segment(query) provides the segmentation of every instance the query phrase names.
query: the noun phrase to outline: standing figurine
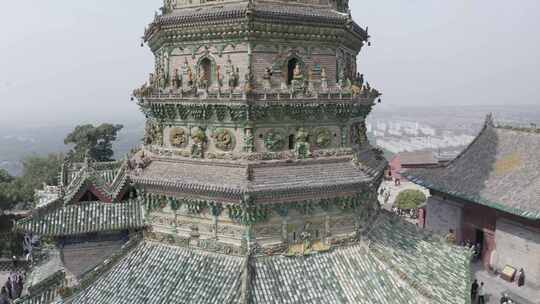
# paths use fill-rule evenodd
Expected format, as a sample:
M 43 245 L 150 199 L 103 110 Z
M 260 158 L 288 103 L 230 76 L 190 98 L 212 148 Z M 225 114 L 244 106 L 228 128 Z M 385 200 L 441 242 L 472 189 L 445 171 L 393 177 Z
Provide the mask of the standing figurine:
M 244 77 L 244 92 L 246 93 L 250 93 L 252 90 L 252 76 L 251 67 L 248 67 L 248 70 Z
M 263 87 L 266 89 L 271 89 L 272 84 L 271 83 L 272 71 L 270 67 L 266 67 L 265 70 L 265 72 L 263 76 Z
M 199 88 L 203 89 L 207 89 L 208 87 L 208 81 L 206 72 L 204 68 L 200 66 L 199 71 L 198 82 Z
M 222 82 L 221 67 L 222 66 L 218 65 L 216 67 L 216 75 L 217 85 L 220 89 L 222 86 Z
M 175 89 L 180 89 L 182 87 L 183 77 L 181 73 L 178 69 L 175 69 L 174 76 L 174 85 Z
M 188 85 L 189 87 L 193 87 L 194 83 L 193 82 L 193 74 L 192 69 L 189 65 L 187 69 L 188 73 Z
M 328 89 L 328 82 L 326 69 L 324 66 L 321 70 L 321 87 L 322 91 L 327 91 Z
M 308 86 L 308 91 L 312 92 L 313 90 L 314 92 L 314 77 L 313 70 L 314 69 L 310 68 L 308 70 L 308 76 L 307 80 Z

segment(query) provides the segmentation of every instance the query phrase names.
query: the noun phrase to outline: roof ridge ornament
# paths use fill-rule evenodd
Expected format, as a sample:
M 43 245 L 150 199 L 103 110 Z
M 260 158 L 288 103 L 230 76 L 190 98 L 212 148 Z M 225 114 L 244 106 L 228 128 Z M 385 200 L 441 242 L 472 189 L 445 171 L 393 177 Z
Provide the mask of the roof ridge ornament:
M 494 120 L 494 116 L 492 112 L 486 115 L 485 123 L 485 126 L 489 126 L 494 127 L 495 125 Z

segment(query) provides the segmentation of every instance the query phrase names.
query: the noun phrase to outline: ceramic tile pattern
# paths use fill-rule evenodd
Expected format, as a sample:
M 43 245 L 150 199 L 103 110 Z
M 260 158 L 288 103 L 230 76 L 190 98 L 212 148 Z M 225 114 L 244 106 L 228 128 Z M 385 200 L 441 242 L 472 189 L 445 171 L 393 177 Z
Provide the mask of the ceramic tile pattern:
M 409 173 L 410 178 L 413 182 L 434 190 L 449 194 L 468 201 L 485 205 L 520 216 L 533 219 L 540 219 L 540 205 L 537 200 L 540 196 L 540 153 L 540 132 L 495 126 L 489 120 L 479 135 L 465 151 L 447 166 L 442 168 L 415 170 Z
M 139 201 L 130 201 L 122 203 L 84 202 L 79 204 L 66 206 L 49 212 L 43 215 L 34 215 L 26 219 L 17 222 L 17 229 L 44 236 L 64 236 L 96 232 L 104 232 L 140 228 L 144 226 L 143 217 L 143 211 Z
M 287 257 L 280 255 L 252 257 L 250 263 L 244 263 L 245 257 L 231 256 L 201 251 L 192 248 L 170 247 L 159 243 L 143 242 L 108 272 L 87 289 L 72 299 L 73 303 L 242 303 L 241 288 L 246 272 L 252 272 L 247 303 L 427 303 L 466 304 L 470 279 L 468 265 L 470 254 L 462 249 L 450 246 L 388 215 L 383 214 L 376 226 L 360 244 L 336 248 L 329 252 L 302 257 Z

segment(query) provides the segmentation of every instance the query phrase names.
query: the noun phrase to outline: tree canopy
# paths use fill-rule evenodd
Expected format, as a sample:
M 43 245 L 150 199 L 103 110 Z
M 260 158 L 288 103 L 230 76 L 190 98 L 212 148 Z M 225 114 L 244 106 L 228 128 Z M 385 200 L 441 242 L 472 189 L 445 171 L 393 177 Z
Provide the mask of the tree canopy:
M 62 154 L 51 154 L 45 157 L 31 156 L 23 160 L 23 174 L 19 177 L 10 176 L 6 171 L 0 171 L 0 209 L 4 210 L 13 208 L 16 204 L 32 202 L 34 199 L 34 191 L 42 187 L 44 183 L 48 185 L 56 185 L 58 175 L 63 158 Z
M 86 155 L 97 161 L 112 161 L 113 159 L 114 152 L 112 148 L 112 144 L 117 138 L 117 134 L 123 127 L 122 125 L 105 123 L 96 127 L 90 124 L 82 125 L 77 126 L 74 131 L 67 135 L 64 141 L 66 145 L 70 144 L 74 145 L 68 156 L 72 161 L 78 162 L 83 161 Z
M 23 165 L 23 172 L 22 176 L 14 177 L 4 170 L 0 170 L 0 210 L 12 209 L 16 205 L 20 203 L 29 203 L 34 201 L 34 194 L 36 189 L 41 189 L 43 184 L 52 185 L 57 185 L 60 168 L 64 158 L 62 154 L 51 154 L 45 157 L 37 156 L 31 156 L 26 158 L 22 161 Z M 92 125 L 88 124 L 78 126 L 64 139 L 65 144 L 74 144 L 68 155 L 71 161 L 78 162 L 83 161 L 87 154 L 96 161 L 111 161 L 114 153 L 112 148 L 112 144 L 117 138 L 117 134 L 123 127 L 122 125 L 104 124 L 95 127 Z
M 6 170 L 2 169 L 0 169 L 0 184 L 5 183 L 6 183 L 10 182 L 15 178 L 9 174 Z
M 419 190 L 409 189 L 400 192 L 397 197 L 395 202 L 395 206 L 400 209 L 410 210 L 411 209 L 416 209 L 425 202 L 427 198 L 423 192 Z

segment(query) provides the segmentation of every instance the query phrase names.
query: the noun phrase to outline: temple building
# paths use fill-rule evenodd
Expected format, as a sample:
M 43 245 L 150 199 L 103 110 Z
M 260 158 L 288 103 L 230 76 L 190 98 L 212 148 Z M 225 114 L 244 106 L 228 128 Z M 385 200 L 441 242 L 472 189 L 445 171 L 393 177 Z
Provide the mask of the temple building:
M 381 95 L 364 78 L 356 64 L 358 55 L 369 40 L 368 32 L 352 20 L 347 0 L 253 1 L 168 0 L 145 31 L 144 40 L 155 55 L 155 67 L 146 83 L 132 93 L 147 120 L 143 146 L 112 171 L 88 159 L 80 168 L 88 173 L 68 175 L 55 202 L 40 207 L 31 217 L 18 222 L 18 230 L 46 236 L 48 247 L 32 269 L 27 294 L 20 303 L 141 303 L 469 303 L 470 252 L 423 231 L 380 208 L 376 195 L 387 165 L 381 151 L 367 141 L 365 119 Z M 85 268 L 73 263 L 83 257 Z M 102 246 L 110 249 L 91 253 Z
M 454 230 L 458 242 L 480 244 L 481 260 L 485 268 L 503 273 L 514 268 L 514 273 L 523 268 L 527 285 L 537 289 L 540 285 L 540 153 L 540 129 L 503 126 L 497 126 L 489 115 L 483 128 L 474 141 L 454 160 L 444 167 L 409 171 L 409 179 L 418 184 L 430 189 L 431 195 L 427 204 L 426 228 L 446 235 L 450 229 Z

